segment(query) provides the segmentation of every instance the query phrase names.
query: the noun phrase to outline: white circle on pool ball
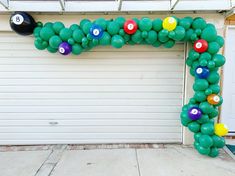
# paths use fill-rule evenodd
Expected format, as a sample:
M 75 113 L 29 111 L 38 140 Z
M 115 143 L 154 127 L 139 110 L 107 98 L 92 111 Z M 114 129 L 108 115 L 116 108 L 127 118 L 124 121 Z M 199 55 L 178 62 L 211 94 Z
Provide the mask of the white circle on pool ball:
M 17 25 L 19 25 L 23 23 L 24 19 L 22 15 L 18 14 L 17 14 L 13 16 L 12 19 L 13 23 Z
M 174 23 L 175 21 L 176 20 L 172 17 L 170 17 L 168 21 L 170 23 Z
M 131 23 L 130 24 L 129 23 L 127 27 L 129 30 L 133 30 L 134 29 L 134 25 Z
M 59 52 L 61 53 L 65 53 L 65 49 L 61 47 L 60 49 L 59 47 Z
M 220 101 L 220 97 L 218 96 L 214 96 L 213 100 L 216 102 L 219 102 Z
M 94 29 L 93 31 L 93 35 L 98 36 L 100 32 L 98 29 Z
M 201 74 L 203 71 L 203 69 L 201 68 L 197 68 L 196 72 L 199 74 Z
M 196 48 L 200 49 L 202 47 L 202 43 L 201 42 L 197 42 L 196 44 Z
M 192 108 L 191 113 L 195 115 L 198 114 L 198 110 L 197 109 L 193 109 Z

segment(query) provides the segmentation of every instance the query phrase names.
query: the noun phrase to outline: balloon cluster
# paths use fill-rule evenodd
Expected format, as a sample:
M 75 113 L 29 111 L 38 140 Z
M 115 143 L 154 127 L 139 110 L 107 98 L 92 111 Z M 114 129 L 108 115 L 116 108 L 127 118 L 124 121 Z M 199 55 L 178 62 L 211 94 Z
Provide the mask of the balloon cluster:
M 219 49 L 224 45 L 224 41 L 222 37 L 217 35 L 216 29 L 214 25 L 206 22 L 203 18 L 199 17 L 195 18 L 187 17 L 180 19 L 176 17 L 168 17 L 163 20 L 157 18 L 152 20 L 146 17 L 139 19 L 135 18 L 127 20 L 123 17 L 118 17 L 115 19 L 107 20 L 103 18 L 99 18 L 94 21 L 87 19 L 81 20 L 79 25 L 73 23 L 70 27 L 66 27 L 62 22 L 48 22 L 44 24 L 40 22 L 35 23 L 32 17 L 28 13 L 19 12 L 12 15 L 10 22 L 12 29 L 16 32 L 23 35 L 28 35 L 33 33 L 35 37 L 35 47 L 40 50 L 46 49 L 52 53 L 58 52 L 63 55 L 67 55 L 71 53 L 77 55 L 94 47 L 100 45 L 104 46 L 111 45 L 115 48 L 120 48 L 127 44 L 146 44 L 158 47 L 161 45 L 166 48 L 170 48 L 174 46 L 175 42 L 180 41 L 185 41 L 192 42 L 193 47 L 189 52 L 186 63 L 190 68 L 190 74 L 196 78 L 192 89 L 195 91 L 193 98 L 190 99 L 189 103 L 183 106 L 181 116 L 181 121 L 183 125 L 189 128 L 194 134 L 195 141 L 194 146 L 200 154 L 216 157 L 218 154 L 218 148 L 224 147 L 225 143 L 223 136 L 227 134 L 228 130 L 226 126 L 222 124 L 214 124 L 214 119 L 218 114 L 218 107 L 222 104 L 223 100 L 220 94 L 220 86 L 218 85 L 220 78 L 218 70 L 225 62 L 224 56 L 218 53 Z

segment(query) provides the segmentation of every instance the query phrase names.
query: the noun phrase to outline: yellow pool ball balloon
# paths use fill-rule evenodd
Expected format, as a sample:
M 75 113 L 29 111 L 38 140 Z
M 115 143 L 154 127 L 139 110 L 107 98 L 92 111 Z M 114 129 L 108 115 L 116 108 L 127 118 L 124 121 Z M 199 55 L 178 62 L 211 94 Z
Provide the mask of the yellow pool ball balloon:
M 175 18 L 171 17 L 168 17 L 164 19 L 163 22 L 163 28 L 169 31 L 172 31 L 176 28 L 177 24 L 177 20 Z
M 221 137 L 226 135 L 228 133 L 228 129 L 226 125 L 222 123 L 219 123 L 215 124 L 215 133 L 216 135 Z

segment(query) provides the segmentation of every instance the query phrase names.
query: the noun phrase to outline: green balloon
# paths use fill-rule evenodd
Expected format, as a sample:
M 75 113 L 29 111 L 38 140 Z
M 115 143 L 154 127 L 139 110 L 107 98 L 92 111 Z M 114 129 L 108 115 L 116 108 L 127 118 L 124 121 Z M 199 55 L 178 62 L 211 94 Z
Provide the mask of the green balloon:
M 143 18 L 139 21 L 139 29 L 142 31 L 150 31 L 152 28 L 152 22 L 150 18 L 145 17 Z
M 208 155 L 210 152 L 210 148 L 206 148 L 200 145 L 199 145 L 197 149 L 200 154 L 204 155 Z
M 150 30 L 152 31 L 149 31 L 146 39 L 145 39 L 148 44 L 152 44 L 156 42 L 157 40 L 157 32 L 153 31 L 155 30 Z
M 52 48 L 57 49 L 58 49 L 59 46 L 62 42 L 61 38 L 59 36 L 55 35 L 51 37 L 49 41 L 49 44 Z
M 213 144 L 213 139 L 208 135 L 204 135 L 204 134 L 200 136 L 199 141 L 200 145 L 203 147 L 208 148 L 212 146 Z
M 225 63 L 225 57 L 223 55 L 219 54 L 215 54 L 212 59 L 213 59 L 214 63 L 215 61 L 215 66 L 218 67 L 223 66 Z
M 188 56 L 186 62 L 186 63 L 188 66 L 192 66 L 193 63 L 192 58 L 191 60 Z M 193 72 L 194 74 L 194 70 L 192 70 Z
M 97 46 L 99 44 L 99 40 L 97 39 L 93 39 L 92 42 L 93 46 Z
M 193 29 L 188 29 L 187 31 L 186 29 L 185 38 L 182 40 L 186 41 L 190 41 L 191 39 L 191 37 L 194 33 Z
M 197 34 L 195 33 L 193 33 L 190 38 L 191 42 L 192 41 L 198 40 Z
M 204 114 L 208 114 L 212 112 L 213 110 L 213 106 L 211 105 L 207 102 L 203 102 L 201 103 L 200 103 L 199 107 L 202 111 Z
M 152 43 L 152 46 L 158 48 L 156 47 L 160 47 L 162 43 L 160 41 L 156 41 L 153 45 Z
M 203 54 L 202 52 L 199 58 L 199 61 L 205 60 L 208 61 L 211 59 L 211 54 L 207 53 L 209 52 L 204 52 Z
M 158 32 L 161 30 L 162 30 L 162 25 L 163 21 L 161 19 L 157 18 L 153 20 L 152 25 L 153 29 Z
M 168 33 L 170 33 L 166 30 L 164 29 L 160 31 L 158 35 L 158 40 L 163 43 L 167 42 L 169 40 Z
M 87 19 L 84 19 L 80 21 L 80 27 L 83 28 L 83 27 L 87 22 L 90 23 L 91 23 L 91 21 Z
M 131 18 L 137 23 L 138 26 L 140 21 L 138 18 L 134 17 L 135 18 Z
M 170 41 L 169 39 L 166 43 L 165 42 L 163 46 L 166 48 L 171 48 L 175 45 L 175 41 L 170 39 Z
M 108 34 L 110 33 L 104 32 L 102 37 L 99 41 L 99 44 L 103 46 L 110 45 L 111 41 L 111 36 Z
M 59 34 L 60 38 L 64 41 L 66 41 L 70 38 L 71 38 L 73 33 L 71 29 L 67 28 L 63 28 L 60 32 Z
M 215 41 L 217 37 L 217 32 L 215 28 L 211 26 L 208 26 L 204 29 L 203 30 L 201 36 L 201 38 L 209 42 Z
M 201 133 L 207 135 L 213 135 L 214 133 L 214 124 L 210 122 L 206 123 L 205 123 L 201 125 Z
M 75 45 L 72 45 L 72 53 L 76 55 L 77 55 L 81 54 L 83 49 L 82 49 L 81 45 L 77 44 L 73 44 Z
M 95 20 L 94 23 L 95 24 L 99 25 L 103 30 L 106 30 L 107 26 L 107 23 L 105 19 L 103 18 L 99 18 Z
M 217 84 L 219 82 L 220 78 L 219 73 L 218 75 L 217 71 L 211 71 L 208 77 L 207 78 L 208 82 L 211 84 Z
M 148 32 L 147 31 L 143 31 L 141 34 L 142 38 L 144 38 L 144 39 L 148 37 Z
M 191 120 L 188 116 L 188 112 L 186 111 L 182 111 L 184 112 L 181 112 L 180 116 L 182 124 L 185 126 L 188 126 L 189 123 L 192 122 L 192 118 Z
M 90 30 L 91 26 L 92 28 L 92 23 L 90 22 L 86 22 L 82 27 L 82 31 L 86 34 L 88 34 Z
M 198 102 L 202 102 L 206 100 L 207 98 L 207 96 L 206 96 L 204 91 L 196 91 L 194 95 L 195 100 Z
M 219 51 L 220 47 L 220 45 L 216 42 L 210 42 L 208 45 L 208 52 L 213 55 L 214 54 L 215 54 Z
M 221 48 L 224 44 L 224 40 L 223 37 L 219 36 L 218 35 L 215 41 L 220 45 Z
M 195 18 L 192 24 L 192 27 L 195 29 L 204 29 L 206 26 L 206 22 L 203 18 L 199 17 Z
M 58 50 L 53 48 L 49 46 L 48 45 L 47 50 L 51 53 L 56 53 L 57 51 Z
M 120 28 L 123 28 L 124 24 L 126 21 L 127 20 L 123 17 L 118 17 L 114 20 L 117 24 L 118 22 L 118 24 Z
M 198 133 L 194 133 L 194 140 L 197 142 L 199 142 L 199 140 L 202 135 L 199 131 Z
M 44 50 L 46 47 L 42 44 L 43 43 L 37 40 L 35 40 L 34 43 L 35 47 L 39 50 Z
M 40 36 L 43 40 L 48 41 L 49 41 L 50 38 L 55 35 L 55 34 L 52 28 L 48 27 L 43 27 L 40 32 Z
M 194 148 L 196 149 L 200 146 L 199 142 L 194 141 Z
M 211 89 L 209 88 L 205 90 L 205 93 L 207 96 L 213 93 Z
M 208 155 L 211 157 L 217 157 L 219 155 L 219 151 L 217 147 L 211 147 L 210 152 Z
M 189 103 L 194 104 L 198 103 L 197 102 L 195 98 L 190 98 Z
M 200 36 L 202 32 L 202 30 L 200 29 L 195 29 L 195 34 L 198 36 Z
M 185 29 L 181 26 L 177 26 L 174 31 L 175 33 L 175 35 L 173 39 L 177 41 L 180 41 L 184 39 L 185 35 Z
M 205 91 L 209 86 L 209 84 L 207 80 L 203 79 L 196 79 L 193 85 L 193 89 L 196 91 Z
M 81 43 L 83 38 L 84 38 L 85 35 L 84 34 L 80 29 L 76 29 L 75 31 L 74 29 L 72 36 L 75 41 L 79 43 Z
M 43 23 L 40 21 L 37 22 L 37 27 L 43 27 Z
M 138 30 L 131 36 L 131 40 L 136 43 L 141 43 L 141 42 L 143 39 L 141 35 L 142 33 Z
M 74 45 L 75 43 L 74 39 L 72 38 L 70 38 L 69 37 L 68 42 L 70 45 Z
M 209 115 L 205 114 L 203 114 L 200 119 L 197 120 L 197 122 L 201 124 L 208 123 L 210 120 Z
M 193 49 L 190 49 L 188 57 L 193 60 L 197 60 L 200 56 L 200 54 Z
M 52 22 L 48 22 L 44 24 L 44 27 L 47 27 L 52 28 L 53 24 Z
M 55 22 L 52 26 L 53 29 L 56 34 L 59 34 L 62 29 L 65 28 L 64 24 L 61 22 Z
M 130 38 L 131 38 L 129 34 L 125 34 L 123 37 L 125 42 L 129 42 Z
M 72 24 L 69 28 L 70 30 L 74 31 L 81 28 L 80 27 L 80 26 L 76 24 Z
M 119 48 L 124 47 L 122 46 L 126 43 L 124 43 L 124 39 L 119 35 L 114 35 L 111 40 L 111 45 L 115 48 Z
M 223 101 L 223 99 L 221 95 L 220 98 L 220 102 L 216 105 L 213 106 L 218 106 L 222 105 Z
M 118 23 L 116 22 L 110 22 L 107 27 L 107 30 L 110 35 L 113 35 L 118 34 L 118 33 L 120 29 L 120 27 Z
M 168 35 L 169 38 L 174 39 L 176 34 L 175 31 L 170 31 Z
M 225 141 L 223 137 L 220 137 L 216 135 L 213 135 L 212 137 L 213 141 L 213 145 L 214 147 L 223 148 L 225 145 Z
M 208 62 L 205 60 L 203 60 L 198 63 L 202 66 L 207 66 Z
M 214 107 L 216 108 L 213 108 L 213 111 L 209 114 L 208 114 L 210 119 L 217 117 L 219 113 L 218 108 Z
M 211 61 L 208 61 L 207 66 L 210 70 L 211 69 L 215 68 L 215 62 L 213 60 L 209 60 Z
M 217 94 L 220 92 L 220 86 L 216 84 L 212 84 L 214 85 L 210 85 L 209 87 L 212 91 L 212 93 Z
M 125 34 L 125 33 L 124 29 L 120 29 L 118 34 L 122 36 L 126 35 Z
M 179 23 L 180 27 L 181 26 L 186 30 L 190 28 L 191 24 L 191 20 L 187 18 L 182 18 Z
M 196 133 L 200 131 L 200 129 L 201 125 L 195 121 L 191 122 L 188 124 L 188 129 L 192 132 Z
M 43 27 L 36 27 L 33 32 L 34 37 L 39 37 L 40 36 L 40 32 L 42 28 Z

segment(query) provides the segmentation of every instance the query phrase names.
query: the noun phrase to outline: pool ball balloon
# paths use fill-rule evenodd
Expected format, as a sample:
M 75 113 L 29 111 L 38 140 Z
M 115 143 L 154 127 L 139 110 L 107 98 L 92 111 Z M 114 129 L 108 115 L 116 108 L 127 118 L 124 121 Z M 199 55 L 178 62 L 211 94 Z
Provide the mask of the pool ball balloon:
M 128 34 L 133 34 L 137 31 L 138 27 L 136 22 L 133 20 L 127 20 L 124 24 L 124 31 Z
M 228 128 L 225 124 L 221 123 L 217 123 L 216 125 L 215 123 L 214 130 L 215 128 L 215 133 L 216 135 L 221 137 L 226 135 L 228 132 Z
M 33 33 L 35 26 L 36 28 L 36 23 L 32 16 L 25 12 L 15 12 L 15 13 L 11 15 L 9 23 L 12 30 L 21 35 L 31 35 Z
M 103 32 L 104 32 L 102 28 L 103 27 L 98 26 L 100 25 L 93 24 L 92 27 L 91 27 L 89 32 L 92 38 L 95 39 L 99 39 L 103 36 Z
M 193 107 L 188 110 L 188 114 L 189 118 L 193 120 L 197 120 L 201 118 L 202 114 L 202 110 L 201 112 L 200 108 L 196 107 Z
M 168 17 L 164 19 L 163 22 L 163 29 L 166 29 L 168 31 L 172 31 L 176 28 L 177 24 L 177 20 L 173 17 Z
M 210 72 L 208 68 L 209 67 L 206 67 L 198 66 L 195 71 L 195 74 L 198 78 L 203 79 L 207 78 L 209 76 Z
M 194 46 L 193 46 L 195 51 L 199 53 L 201 53 L 205 52 L 208 48 L 208 44 L 206 40 L 200 39 L 196 41 L 195 40 Z
M 219 104 L 220 100 L 220 96 L 219 96 L 215 94 L 212 94 L 208 96 L 207 99 L 208 103 L 212 105 L 216 105 Z
M 72 46 L 66 42 L 62 42 L 59 46 L 59 47 L 58 51 L 59 49 L 59 53 L 63 54 L 61 55 L 66 55 L 70 54 L 72 50 Z

